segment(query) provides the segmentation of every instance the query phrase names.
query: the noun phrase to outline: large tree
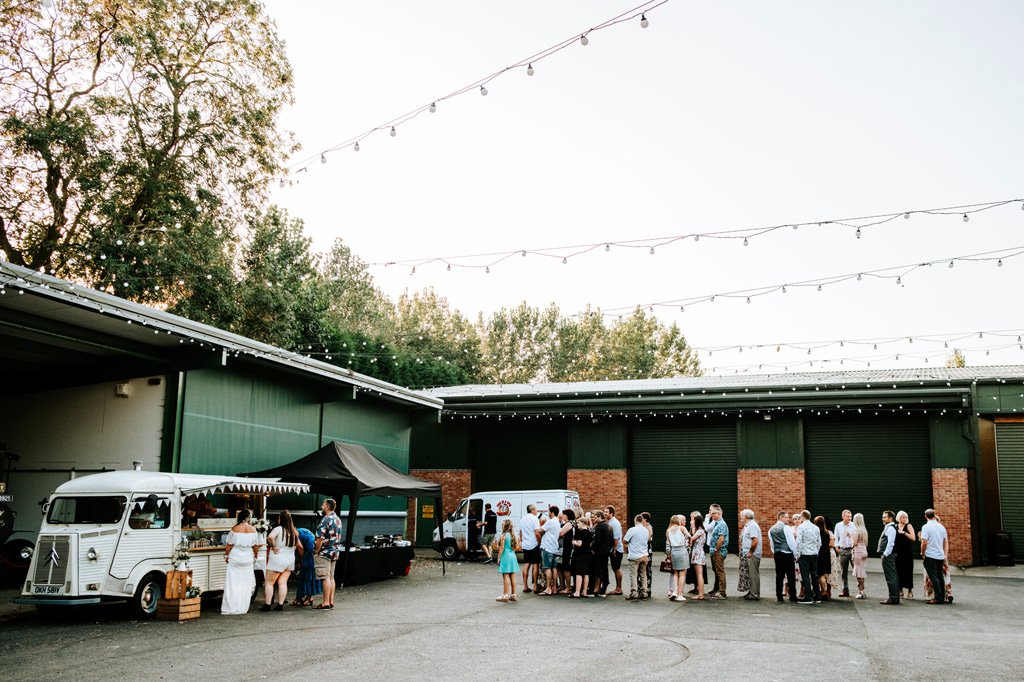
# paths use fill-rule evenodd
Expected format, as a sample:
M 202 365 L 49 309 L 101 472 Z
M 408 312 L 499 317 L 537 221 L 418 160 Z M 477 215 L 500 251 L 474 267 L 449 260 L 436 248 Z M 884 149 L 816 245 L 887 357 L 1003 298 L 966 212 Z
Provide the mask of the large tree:
M 278 174 L 292 142 L 277 129 L 277 114 L 292 98 L 292 74 L 282 44 L 259 2 L 252 0 L 56 0 L 48 9 L 38 0 L 17 1 L 0 11 L 0 247 L 9 261 L 93 284 L 137 300 L 175 302 L 208 285 L 208 267 L 220 271 L 231 261 L 236 226 L 246 225 L 261 213 L 268 183 Z

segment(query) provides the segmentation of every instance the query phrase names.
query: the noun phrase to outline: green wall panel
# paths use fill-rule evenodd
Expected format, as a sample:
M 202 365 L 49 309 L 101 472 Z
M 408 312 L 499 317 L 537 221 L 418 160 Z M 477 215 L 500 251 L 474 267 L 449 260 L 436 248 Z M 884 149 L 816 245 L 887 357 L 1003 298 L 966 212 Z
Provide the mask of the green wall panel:
M 320 407 L 313 393 L 285 383 L 223 369 L 205 369 L 189 372 L 186 377 L 181 430 L 181 447 L 178 467 L 181 472 L 232 475 L 241 472 L 267 468 L 291 461 L 318 448 Z
M 977 390 L 977 403 L 974 409 L 983 414 L 1005 414 L 1009 415 L 1024 414 L 1024 388 L 1018 380 L 1016 383 L 979 384 Z
M 931 459 L 933 468 L 962 468 L 973 469 L 973 445 L 965 436 L 966 422 L 961 416 L 937 416 L 929 419 L 929 437 L 931 448 Z
M 1012 534 L 1014 542 L 1013 553 L 1016 562 L 1024 561 L 1024 423 L 997 423 L 995 427 L 1000 499 L 1001 530 Z
M 440 424 L 425 424 L 412 427 L 410 442 L 410 469 L 468 469 L 470 465 L 470 431 L 467 425 L 448 422 Z
M 411 413 L 401 409 L 364 402 L 358 400 L 328 403 L 323 406 L 323 444 L 333 441 L 362 445 L 373 455 L 404 473 L 409 471 L 409 454 Z M 371 511 L 406 511 L 407 499 L 370 496 L 360 500 L 360 510 Z M 348 500 L 342 502 L 342 509 L 348 509 Z
M 602 424 L 583 423 L 570 425 L 568 433 L 569 468 L 578 469 L 622 469 L 626 467 L 627 449 L 627 430 L 625 424 Z
M 804 468 L 802 421 L 796 416 L 782 416 L 772 415 L 773 419 L 765 420 L 763 415 L 749 413 L 745 418 L 738 420 L 739 438 L 739 467 L 744 468 L 771 468 L 800 469 Z
M 567 479 L 567 427 L 563 424 L 544 424 L 534 420 L 524 423 L 499 423 L 476 425 L 472 435 L 474 471 L 473 491 L 536 489 L 557 489 L 565 487 Z

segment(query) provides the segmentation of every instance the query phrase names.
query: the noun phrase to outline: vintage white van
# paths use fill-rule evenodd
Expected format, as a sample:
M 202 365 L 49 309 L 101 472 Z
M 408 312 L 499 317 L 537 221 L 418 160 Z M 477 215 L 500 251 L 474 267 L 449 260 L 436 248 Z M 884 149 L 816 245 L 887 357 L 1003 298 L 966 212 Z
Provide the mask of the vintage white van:
M 497 529 L 499 533 L 504 519 L 511 518 L 516 531 L 528 505 L 534 504 L 539 513 L 546 512 L 552 504 L 561 508 L 580 509 L 580 499 L 577 491 L 563 489 L 547 490 L 505 491 L 477 492 L 461 500 L 455 511 L 451 513 L 443 525 L 445 541 L 441 541 L 439 531 L 434 528 L 432 547 L 442 553 L 446 559 L 456 559 L 460 554 L 473 556 L 478 550 L 476 539 L 480 530 L 468 528 L 470 516 L 483 522 L 485 504 L 490 503 L 498 518 Z
M 226 568 L 223 556 L 226 533 L 235 522 L 224 511 L 198 519 L 185 508 L 185 501 L 209 495 L 242 496 L 235 506 L 255 509 L 257 515 L 265 514 L 267 495 L 308 492 L 308 485 L 275 480 L 128 470 L 101 473 L 79 477 L 59 486 L 44 506 L 44 516 L 27 577 L 16 603 L 37 605 L 41 610 L 113 600 L 129 600 L 139 617 L 153 616 L 164 591 L 167 572 L 173 569 L 172 558 L 179 547 L 191 545 L 188 567 L 192 572 L 193 583 L 205 592 L 223 590 Z

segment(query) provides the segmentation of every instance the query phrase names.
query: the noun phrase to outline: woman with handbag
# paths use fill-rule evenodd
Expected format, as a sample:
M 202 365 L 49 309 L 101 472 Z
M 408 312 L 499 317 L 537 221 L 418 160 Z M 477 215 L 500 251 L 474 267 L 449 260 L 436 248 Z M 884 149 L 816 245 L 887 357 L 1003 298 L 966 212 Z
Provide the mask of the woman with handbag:
M 504 593 L 495 599 L 499 602 L 513 602 L 517 601 L 515 578 L 520 569 L 515 553 L 521 549 L 511 519 L 505 519 L 502 525 L 502 532 L 497 540 L 498 546 L 497 553 L 498 572 L 502 574 Z
M 685 527 L 685 518 L 681 515 L 673 515 L 670 519 L 669 526 L 666 532 L 667 555 L 666 560 L 662 562 L 662 571 L 668 570 L 672 575 L 673 582 L 669 594 L 669 599 L 673 601 L 686 601 L 684 594 L 686 570 L 690 567 L 689 552 L 689 543 L 690 537 Z

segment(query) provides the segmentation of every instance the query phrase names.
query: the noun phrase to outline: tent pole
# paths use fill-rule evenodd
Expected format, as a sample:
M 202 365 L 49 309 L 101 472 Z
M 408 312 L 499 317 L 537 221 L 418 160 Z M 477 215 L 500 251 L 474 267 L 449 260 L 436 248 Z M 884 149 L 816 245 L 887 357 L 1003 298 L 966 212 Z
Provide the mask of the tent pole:
M 359 504 L 360 495 L 359 486 L 356 486 L 355 491 L 349 492 L 350 509 L 348 515 L 348 523 L 345 535 L 345 548 L 344 557 L 342 563 L 342 578 L 339 582 L 339 587 L 344 587 L 344 581 L 347 575 L 347 568 L 349 561 L 349 556 L 351 553 L 352 539 L 354 531 L 354 526 Z
M 434 498 L 435 502 L 435 519 L 437 524 L 441 546 L 442 574 L 446 576 L 446 567 L 444 551 L 444 540 L 442 495 Z

